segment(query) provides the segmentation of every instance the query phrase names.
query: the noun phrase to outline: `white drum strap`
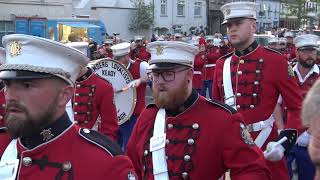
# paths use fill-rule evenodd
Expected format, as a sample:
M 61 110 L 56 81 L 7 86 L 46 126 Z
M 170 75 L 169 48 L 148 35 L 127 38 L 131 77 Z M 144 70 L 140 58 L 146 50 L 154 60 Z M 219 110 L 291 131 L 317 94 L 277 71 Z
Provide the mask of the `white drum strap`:
M 223 85 L 225 97 L 224 102 L 236 110 L 236 99 L 234 95 L 231 78 L 231 72 L 230 67 L 231 59 L 232 55 L 225 60 L 223 68 Z
M 13 139 L 7 147 L 4 152 L 1 158 L 0 163 L 0 179 L 3 180 L 15 180 L 16 177 L 19 164 L 19 159 L 17 159 L 17 153 L 18 155 L 17 148 L 17 139 Z
M 71 101 L 70 99 L 69 101 L 66 105 L 66 111 L 68 115 L 70 120 L 73 122 L 74 122 L 74 114 Z
M 264 121 L 260 121 L 262 122 L 266 122 L 267 125 L 263 128 L 256 138 L 254 142 L 255 142 L 256 146 L 257 145 L 260 149 L 266 141 L 269 136 L 271 133 L 273 125 L 274 119 L 272 115 L 266 120 Z
M 165 150 L 166 139 L 165 128 L 165 118 L 166 114 L 165 109 L 159 109 L 156 116 L 153 133 L 153 137 L 151 137 L 150 142 L 150 152 L 152 152 L 153 173 L 154 177 L 155 180 L 169 180 L 168 170 L 167 166 Z

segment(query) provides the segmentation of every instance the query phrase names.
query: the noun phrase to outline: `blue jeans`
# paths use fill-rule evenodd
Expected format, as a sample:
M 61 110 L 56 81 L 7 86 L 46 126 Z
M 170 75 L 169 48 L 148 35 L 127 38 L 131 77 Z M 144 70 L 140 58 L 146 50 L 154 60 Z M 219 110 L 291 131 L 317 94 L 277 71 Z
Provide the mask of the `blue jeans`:
M 138 115 L 132 115 L 129 120 L 130 121 L 127 121 L 119 127 L 118 135 L 117 140 L 118 138 L 118 143 L 124 152 L 126 151 L 126 147 L 128 143 L 130 137 L 133 129 L 138 117 Z
M 204 81 L 203 82 L 204 85 L 203 86 L 202 92 L 203 91 L 201 94 L 206 97 L 206 92 L 208 88 L 209 96 L 209 98 L 212 99 L 212 90 L 213 80 L 206 80 Z
M 313 180 L 315 175 L 315 167 L 310 158 L 307 147 L 303 147 L 295 145 L 291 150 L 287 156 L 288 169 L 290 177 L 291 179 L 293 175 L 292 168 L 292 163 L 295 159 L 297 165 L 297 169 L 298 177 L 299 180 Z

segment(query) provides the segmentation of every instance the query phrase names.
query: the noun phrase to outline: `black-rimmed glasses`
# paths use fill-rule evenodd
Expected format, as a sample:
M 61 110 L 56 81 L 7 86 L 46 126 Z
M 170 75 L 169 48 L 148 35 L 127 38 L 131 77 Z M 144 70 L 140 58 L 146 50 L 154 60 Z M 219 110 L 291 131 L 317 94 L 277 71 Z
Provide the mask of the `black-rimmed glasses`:
M 158 81 L 160 76 L 162 77 L 165 82 L 169 82 L 174 80 L 175 78 L 175 74 L 179 72 L 185 71 L 186 70 L 191 68 L 183 68 L 185 69 L 176 70 L 178 71 L 169 70 L 156 72 L 152 72 L 148 73 L 148 77 L 150 81 Z

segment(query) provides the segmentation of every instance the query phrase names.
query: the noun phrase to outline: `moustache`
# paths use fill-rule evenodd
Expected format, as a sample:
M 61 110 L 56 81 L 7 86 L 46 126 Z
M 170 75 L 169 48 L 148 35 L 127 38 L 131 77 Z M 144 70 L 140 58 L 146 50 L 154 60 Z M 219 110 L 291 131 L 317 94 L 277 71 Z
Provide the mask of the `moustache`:
M 6 104 L 5 110 L 8 111 L 16 110 L 20 111 L 24 111 L 25 113 L 26 109 L 23 105 L 18 104 L 20 103 L 12 102 L 10 102 Z

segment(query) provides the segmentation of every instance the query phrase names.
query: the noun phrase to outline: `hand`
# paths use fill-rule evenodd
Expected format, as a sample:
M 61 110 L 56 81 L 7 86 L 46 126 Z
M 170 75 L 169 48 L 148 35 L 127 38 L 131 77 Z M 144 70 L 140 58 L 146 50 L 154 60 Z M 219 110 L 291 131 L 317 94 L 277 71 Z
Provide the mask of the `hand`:
M 264 156 L 267 160 L 272 161 L 277 161 L 281 160 L 284 155 L 284 152 L 285 150 L 281 144 L 274 142 L 269 142 L 267 146 L 267 149 L 268 150 L 264 151 Z
M 307 131 L 303 132 L 298 138 L 296 144 L 303 147 L 307 147 L 309 143 L 311 136 Z
M 139 79 L 137 79 L 132 81 L 126 86 L 129 88 L 134 88 L 138 87 L 141 83 L 141 80 Z

